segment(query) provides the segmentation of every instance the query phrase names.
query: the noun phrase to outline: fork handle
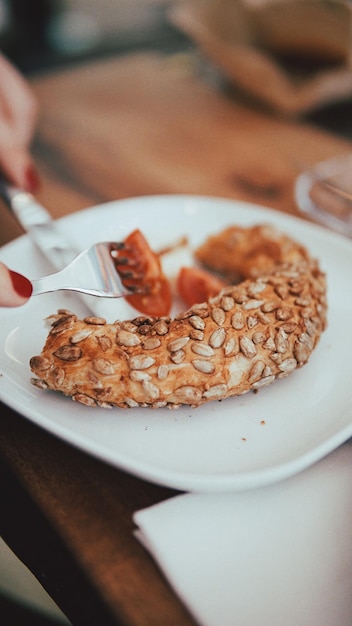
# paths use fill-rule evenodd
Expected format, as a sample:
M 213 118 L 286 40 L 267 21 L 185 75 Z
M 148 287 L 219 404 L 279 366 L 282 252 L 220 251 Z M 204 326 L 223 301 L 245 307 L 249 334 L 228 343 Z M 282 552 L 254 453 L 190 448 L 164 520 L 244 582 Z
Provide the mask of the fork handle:
M 111 292 L 104 293 L 100 290 L 92 289 L 89 287 L 83 287 L 68 283 L 64 284 L 62 281 L 62 276 L 58 276 L 57 280 L 54 279 L 55 274 L 47 276 L 38 279 L 34 279 L 31 281 L 33 290 L 31 295 L 35 296 L 58 291 L 70 291 L 79 293 L 83 298 L 85 295 L 90 296 L 101 297 L 112 299 L 120 298 L 124 296 L 124 293 L 118 294 Z M 62 274 L 59 271 L 58 274 Z M 89 305 L 91 309 L 93 307 Z

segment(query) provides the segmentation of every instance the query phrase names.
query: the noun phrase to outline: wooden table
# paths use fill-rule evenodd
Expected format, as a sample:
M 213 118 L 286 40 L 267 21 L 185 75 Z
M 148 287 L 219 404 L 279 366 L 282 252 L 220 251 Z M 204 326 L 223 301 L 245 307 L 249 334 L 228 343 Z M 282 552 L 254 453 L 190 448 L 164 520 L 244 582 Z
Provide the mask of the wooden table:
M 350 151 L 351 143 L 311 125 L 275 117 L 242 100 L 239 94 L 222 89 L 204 76 L 190 54 L 161 55 L 150 53 L 109 59 L 38 77 L 31 81 L 41 106 L 41 118 L 33 149 L 43 182 L 38 198 L 56 218 L 106 201 L 138 195 L 176 193 L 216 195 L 259 203 L 292 214 L 297 214 L 293 192 L 294 181 L 300 169 L 332 156 Z M 1 500 L 1 523 L 5 540 L 30 568 L 74 625 L 169 626 L 189 626 L 194 623 L 152 560 L 133 536 L 132 512 L 174 495 L 174 491 L 148 483 L 110 467 L 57 439 L 2 405 L 0 422 Z M 0 245 L 21 234 L 21 229 L 3 209 L 0 214 Z

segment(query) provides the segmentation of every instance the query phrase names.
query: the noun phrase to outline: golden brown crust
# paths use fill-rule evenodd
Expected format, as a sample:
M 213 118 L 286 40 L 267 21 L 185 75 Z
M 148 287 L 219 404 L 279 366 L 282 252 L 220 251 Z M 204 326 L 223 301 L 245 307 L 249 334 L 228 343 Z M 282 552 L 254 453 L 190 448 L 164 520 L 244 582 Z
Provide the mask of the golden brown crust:
M 240 274 L 253 276 L 234 286 L 227 287 L 209 301 L 195 306 L 173 319 L 138 317 L 132 320 L 107 324 L 105 320 L 93 318 L 78 319 L 74 314 L 64 311 L 52 317 L 52 326 L 41 354 L 31 358 L 30 366 L 37 378 L 32 381 L 38 386 L 59 391 L 88 406 L 123 407 L 149 406 L 155 408 L 166 406 L 172 408 L 185 404 L 195 407 L 209 401 L 242 394 L 259 388 L 287 375 L 307 362 L 326 325 L 326 278 L 316 262 L 310 259 L 306 250 L 287 237 L 266 226 L 225 230 L 214 239 L 210 238 L 196 253 L 209 267 L 214 256 L 219 260 L 219 248 L 227 244 L 223 259 L 228 275 Z M 261 275 L 257 265 L 253 263 L 253 240 L 261 263 L 265 262 L 265 273 Z M 245 256 L 250 263 L 242 264 Z M 234 240 L 242 244 L 237 248 Z M 267 269 L 272 256 L 271 268 Z
M 307 250 L 288 236 L 278 231 L 269 225 L 256 225 L 246 228 L 235 226 L 230 226 L 219 233 L 209 237 L 195 252 L 195 258 L 204 266 L 225 276 L 231 281 L 238 281 L 247 278 L 254 278 L 272 271 L 283 263 L 294 263 L 302 260 L 309 261 L 309 256 Z

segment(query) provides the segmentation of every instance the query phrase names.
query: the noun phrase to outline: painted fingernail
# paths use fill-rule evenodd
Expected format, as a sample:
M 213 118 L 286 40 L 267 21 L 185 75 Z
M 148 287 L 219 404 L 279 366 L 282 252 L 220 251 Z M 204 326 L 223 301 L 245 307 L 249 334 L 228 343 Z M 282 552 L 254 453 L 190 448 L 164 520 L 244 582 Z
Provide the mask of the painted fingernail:
M 36 170 L 33 166 L 34 165 L 29 165 L 25 173 L 25 189 L 30 193 L 34 193 L 39 190 L 40 184 L 40 179 L 38 174 Z
M 12 285 L 14 289 L 18 295 L 24 298 L 28 298 L 31 296 L 33 288 L 31 282 L 24 276 L 14 271 L 9 270 Z

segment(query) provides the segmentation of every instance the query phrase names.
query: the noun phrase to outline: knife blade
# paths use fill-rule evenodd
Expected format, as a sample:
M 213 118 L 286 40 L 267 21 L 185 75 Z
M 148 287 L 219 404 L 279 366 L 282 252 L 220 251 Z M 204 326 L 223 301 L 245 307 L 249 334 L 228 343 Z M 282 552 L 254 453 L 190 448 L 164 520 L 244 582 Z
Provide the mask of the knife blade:
M 73 245 L 59 230 L 54 220 L 45 208 L 37 202 L 35 198 L 29 193 L 0 182 L 0 194 L 7 206 L 18 222 L 52 267 L 57 270 L 61 270 L 77 256 L 78 252 Z

